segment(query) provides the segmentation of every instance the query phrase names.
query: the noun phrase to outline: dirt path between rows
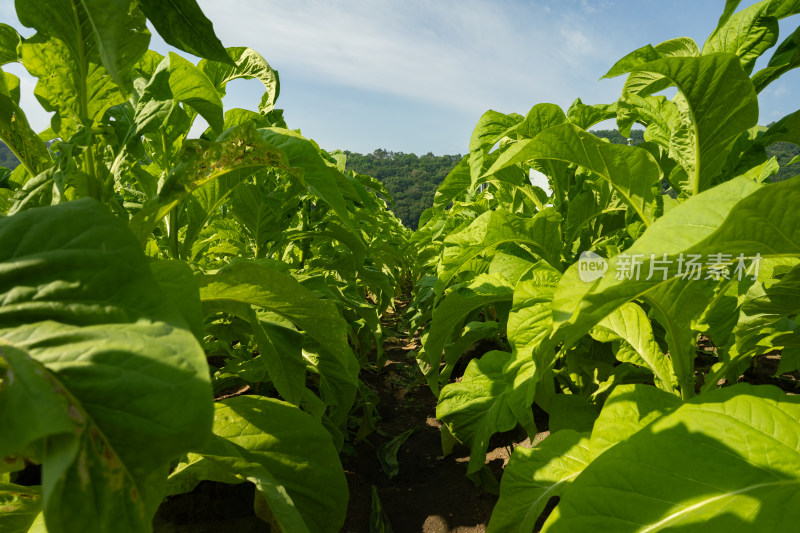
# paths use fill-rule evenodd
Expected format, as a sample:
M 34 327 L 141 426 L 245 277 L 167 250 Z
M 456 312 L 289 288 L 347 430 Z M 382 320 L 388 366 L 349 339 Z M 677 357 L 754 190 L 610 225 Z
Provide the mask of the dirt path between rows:
M 372 510 L 372 488 L 375 487 L 383 512 L 383 517 L 394 533 L 483 533 L 498 496 L 480 489 L 466 476 L 469 449 L 458 445 L 450 456 L 443 457 L 440 432 L 441 423 L 435 418 L 436 398 L 422 381 L 414 356 L 419 347 L 419 339 L 409 340 L 403 322 L 404 302 L 399 302 L 396 316 L 389 312 L 384 319 L 384 328 L 394 333 L 387 338 L 384 347 L 387 362 L 379 373 L 362 371 L 361 378 L 379 398 L 377 406 L 380 417 L 376 430 L 362 442 L 356 444 L 350 454 L 343 454 L 342 459 L 350 490 L 350 501 L 343 533 L 370 533 L 370 513 L 374 522 L 378 514 Z M 391 479 L 385 473 L 378 456 L 380 446 L 409 430 L 415 430 L 399 448 L 396 457 L 400 467 L 397 475 Z M 487 463 L 497 478 L 508 459 L 511 446 L 507 445 L 514 436 L 504 435 L 488 455 Z

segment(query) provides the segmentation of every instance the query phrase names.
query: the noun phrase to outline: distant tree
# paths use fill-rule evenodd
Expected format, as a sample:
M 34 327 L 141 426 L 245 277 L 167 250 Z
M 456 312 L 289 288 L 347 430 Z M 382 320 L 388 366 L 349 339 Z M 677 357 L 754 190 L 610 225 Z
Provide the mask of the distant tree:
M 0 167 L 4 167 L 10 169 L 15 169 L 19 165 L 19 161 L 13 153 L 4 143 L 0 142 Z
M 434 194 L 439 185 L 461 159 L 462 155 L 449 155 L 437 156 L 430 152 L 420 157 L 412 153 L 393 152 L 378 148 L 371 154 L 365 155 L 348 151 L 343 152 L 347 155 L 346 169 L 362 174 L 369 175 L 380 180 L 392 195 L 395 202 L 393 210 L 408 228 L 416 229 L 421 213 L 432 204 Z

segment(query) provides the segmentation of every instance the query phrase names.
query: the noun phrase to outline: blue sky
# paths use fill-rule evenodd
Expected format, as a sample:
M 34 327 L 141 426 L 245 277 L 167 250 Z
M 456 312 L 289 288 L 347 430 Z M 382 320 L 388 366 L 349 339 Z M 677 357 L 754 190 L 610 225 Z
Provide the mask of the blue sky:
M 689 36 L 701 45 L 716 25 L 724 0 L 547 0 L 491 2 L 484 0 L 332 0 L 198 0 L 225 46 L 248 46 L 260 52 L 281 75 L 281 93 L 277 106 L 284 109 L 287 123 L 329 150 L 339 148 L 368 153 L 377 148 L 406 152 L 465 153 L 473 126 L 486 109 L 524 114 L 534 103 L 553 102 L 565 108 L 578 96 L 586 103 L 611 103 L 617 98 L 624 79 L 598 80 L 622 56 L 639 47 L 680 36 Z M 761 123 L 771 122 L 797 109 L 800 73 L 792 71 L 760 95 Z M 256 109 L 263 89 L 255 79 L 230 83 L 225 106 Z M 36 127 L 45 128 L 48 118 L 32 97 L 33 79 L 23 79 L 23 107 Z M 17 23 L 10 5 L 0 7 L 3 22 L 9 22 L 26 35 L 32 33 Z M 799 16 L 782 22 L 780 40 L 791 34 Z M 163 53 L 170 49 L 155 35 L 151 47 Z M 6 70 L 25 77 L 22 68 L 7 65 Z M 742 7 L 755 2 L 744 0 Z

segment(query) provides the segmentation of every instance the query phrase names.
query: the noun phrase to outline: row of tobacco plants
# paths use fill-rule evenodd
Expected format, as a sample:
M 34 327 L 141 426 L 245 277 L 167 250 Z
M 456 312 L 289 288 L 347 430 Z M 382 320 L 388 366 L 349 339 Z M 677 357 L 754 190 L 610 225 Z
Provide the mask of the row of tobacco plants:
M 779 163 L 766 157 L 765 147 L 777 142 L 800 144 L 800 110 L 767 127 L 758 126 L 758 94 L 800 63 L 800 28 L 778 44 L 779 20 L 800 12 L 798 1 L 764 0 L 737 12 L 739 1 L 729 0 L 716 28 L 702 47 L 685 37 L 638 49 L 618 61 L 605 77 L 627 76 L 619 100 L 609 105 L 586 105 L 577 99 L 566 112 L 552 104 L 535 105 L 526 116 L 487 111 L 474 129 L 468 154 L 441 185 L 412 240 L 418 248 L 413 273 L 417 282 L 411 320 L 424 342 L 417 360 L 438 400 L 437 417 L 442 420 L 445 452 L 457 441 L 471 448 L 468 472 L 477 482 L 492 483 L 484 463 L 491 436 L 521 426 L 533 440 L 537 433 L 532 407 L 536 405 L 548 413 L 550 435 L 534 448 L 516 447 L 500 481 L 500 497 L 488 530 L 530 532 L 556 496 L 558 503 L 543 523 L 543 531 L 790 531 L 800 521 L 800 400 L 775 387 L 736 382 L 763 354 L 781 354 L 777 375 L 800 370 L 800 216 L 800 176 L 772 184 Z M 635 123 L 646 127 L 643 145 L 612 145 L 586 131 L 595 123 L 614 118 L 624 136 Z M 470 361 L 460 380 L 450 378 L 465 350 L 479 341 L 497 347 Z M 530 183 L 532 169 L 548 177 L 549 192 Z M 754 69 L 758 57 L 779 44 L 762 69 Z
M 15 4 L 23 38 L 14 27 L 0 23 L 0 65 L 19 61 L 37 80 L 34 96 L 53 117 L 49 130 L 33 132 L 20 106 L 20 79 L 0 70 L 0 136 L 22 163 L 0 181 L 0 531 L 146 533 L 164 497 L 190 491 L 203 480 L 256 485 L 255 512 L 278 531 L 338 531 L 344 521 L 349 491 L 338 455 L 345 442 L 370 431 L 375 408 L 358 376 L 361 368 L 381 363 L 381 313 L 390 307 L 407 265 L 405 250 L 410 232 L 386 209 L 388 193 L 377 180 L 345 171 L 343 154 L 326 152 L 287 125 L 275 103 L 279 93 L 279 74 L 253 49 L 223 47 L 194 0 L 159 1 L 21 0 Z M 222 109 L 227 83 L 239 78 L 259 80 L 265 89 L 257 109 Z M 169 44 L 203 59 L 197 65 L 174 52 L 165 57 L 149 49 L 148 21 Z M 209 126 L 197 140 L 187 136 L 199 116 Z

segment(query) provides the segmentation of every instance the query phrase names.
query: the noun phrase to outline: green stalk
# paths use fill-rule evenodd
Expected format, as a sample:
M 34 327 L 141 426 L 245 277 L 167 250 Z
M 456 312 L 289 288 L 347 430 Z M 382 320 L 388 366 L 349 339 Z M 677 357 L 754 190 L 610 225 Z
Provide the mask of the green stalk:
M 77 4 L 73 2 L 73 13 L 75 26 L 78 33 L 78 41 L 79 45 L 76 50 L 78 55 L 79 71 L 81 73 L 80 86 L 78 97 L 80 108 L 80 114 L 81 122 L 85 123 L 89 121 L 88 112 L 88 101 L 87 97 L 88 89 L 86 81 L 88 69 L 87 62 L 83 45 L 84 37 L 81 32 L 80 18 L 77 9 Z M 83 166 L 88 178 L 89 195 L 99 201 L 102 201 L 101 194 L 102 190 L 98 187 L 94 156 L 92 149 L 94 138 L 93 132 L 90 137 L 90 141 L 89 145 L 86 149 L 86 158 Z
M 168 214 L 168 226 L 170 250 L 173 259 L 180 259 L 179 254 L 178 227 L 178 206 Z

